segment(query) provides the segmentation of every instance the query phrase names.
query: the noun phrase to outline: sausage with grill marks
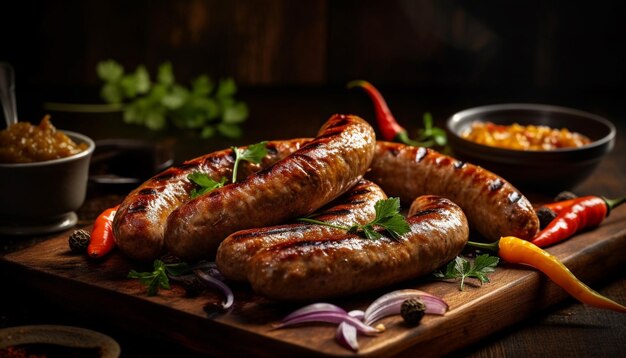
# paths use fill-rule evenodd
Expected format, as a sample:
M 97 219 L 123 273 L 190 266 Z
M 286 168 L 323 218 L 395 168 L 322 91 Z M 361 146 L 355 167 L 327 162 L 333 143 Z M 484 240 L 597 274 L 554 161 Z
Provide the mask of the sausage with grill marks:
M 228 185 L 196 198 L 180 206 L 171 213 L 167 219 L 165 235 L 165 244 L 169 251 L 176 256 L 190 261 L 202 258 L 210 258 L 214 256 L 220 243 L 230 234 L 243 229 L 275 225 L 295 217 L 308 215 L 342 194 L 356 183 L 370 166 L 375 148 L 375 136 L 373 128 L 365 121 L 354 115 L 334 115 L 324 125 L 316 138 L 286 158 L 263 170 L 247 177 L 243 181 Z
M 248 265 L 251 258 L 258 252 L 275 244 L 288 240 L 313 240 L 329 236 L 337 230 L 330 227 L 305 223 L 293 223 L 283 225 L 252 229 L 242 230 L 232 234 L 221 243 L 217 251 L 216 262 L 219 269 L 224 276 L 231 280 L 243 281 L 247 279 Z M 375 210 L 374 206 L 377 201 L 386 199 L 385 193 L 375 184 L 366 180 L 362 180 L 347 192 L 323 208 L 311 218 L 317 220 L 340 226 L 350 226 L 354 224 L 365 224 L 375 218 Z
M 527 240 L 535 236 L 539 227 L 539 221 L 529 201 L 514 187 L 504 179 L 489 171 L 478 166 L 463 162 L 430 149 L 388 142 L 377 142 L 376 153 L 369 172 L 366 177 L 379 185 L 390 196 L 397 196 L 405 203 L 409 203 L 417 196 L 430 194 L 443 196 L 453 201 L 463 209 L 473 230 L 476 230 L 488 240 L 494 241 L 503 236 L 514 236 Z
M 458 255 L 466 244 L 469 231 L 466 218 L 459 206 L 444 198 L 430 195 L 417 198 L 413 203 L 409 212 L 410 232 L 395 240 L 382 232 L 383 238 L 376 240 L 371 240 L 337 229 L 331 235 L 307 240 L 285 240 L 259 252 L 250 259 L 248 277 L 254 291 L 276 300 L 313 300 L 356 293 L 389 285 L 429 273 L 448 262 Z
M 135 260 L 146 261 L 155 259 L 162 253 L 163 249 L 165 222 L 170 213 L 179 206 L 190 199 L 189 194 L 195 185 L 186 178 L 190 173 L 195 172 L 205 173 L 212 179 L 218 181 L 223 177 L 231 178 L 234 161 L 234 155 L 231 149 L 211 153 L 185 162 L 181 165 L 169 168 L 148 180 L 130 193 L 122 202 L 116 214 L 113 225 L 116 244 L 125 255 Z M 259 165 L 248 162 L 242 163 L 238 174 L 240 178 L 267 167 L 294 152 L 311 139 L 292 139 L 294 140 L 272 141 L 267 144 L 268 153 Z

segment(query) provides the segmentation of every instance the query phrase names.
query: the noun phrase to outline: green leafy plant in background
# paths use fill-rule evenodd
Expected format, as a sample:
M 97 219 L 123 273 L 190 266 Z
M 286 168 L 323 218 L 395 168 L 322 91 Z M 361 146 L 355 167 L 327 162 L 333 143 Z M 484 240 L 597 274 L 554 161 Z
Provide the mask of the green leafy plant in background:
M 171 63 L 167 62 L 159 66 L 155 80 L 152 80 L 145 66 L 138 66 L 134 72 L 127 73 L 121 65 L 112 59 L 98 63 L 97 68 L 98 77 L 104 82 L 100 95 L 108 103 L 122 105 L 125 122 L 145 126 L 154 130 L 160 130 L 172 125 L 179 128 L 199 130 L 203 138 L 213 137 L 216 133 L 229 138 L 238 138 L 241 134 L 240 124 L 248 118 L 248 108 L 246 104 L 233 98 L 237 90 L 235 82 L 232 78 L 221 79 L 216 85 L 207 75 L 201 75 L 192 81 L 189 88 L 176 82 Z

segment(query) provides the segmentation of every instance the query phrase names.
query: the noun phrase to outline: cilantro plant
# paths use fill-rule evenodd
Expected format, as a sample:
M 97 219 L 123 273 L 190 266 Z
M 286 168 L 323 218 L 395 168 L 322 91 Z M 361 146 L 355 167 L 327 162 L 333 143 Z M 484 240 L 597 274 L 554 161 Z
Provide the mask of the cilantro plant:
M 438 271 L 434 273 L 435 277 L 442 279 L 451 279 L 455 280 L 460 279 L 460 285 L 459 289 L 463 291 L 466 278 L 476 278 L 482 283 L 490 282 L 487 274 L 494 272 L 499 261 L 498 257 L 483 254 L 476 257 L 473 263 L 471 263 L 465 258 L 458 256 L 446 266 L 445 272 Z
M 233 78 L 221 79 L 217 85 L 206 75 L 202 75 L 193 80 L 189 88 L 176 82 L 171 64 L 167 62 L 160 65 L 155 80 L 151 79 L 145 66 L 138 66 L 134 72 L 127 73 L 121 65 L 112 60 L 100 62 L 97 66 L 97 74 L 104 82 L 100 95 L 107 103 L 122 105 L 125 122 L 142 125 L 154 130 L 165 129 L 169 124 L 179 128 L 199 130 L 203 138 L 211 137 L 218 133 L 226 137 L 235 138 L 241 135 L 240 125 L 248 116 L 248 109 L 246 103 L 234 99 L 237 88 Z
M 383 236 L 374 228 L 377 226 L 384 228 L 395 240 L 411 230 L 405 218 L 399 213 L 400 207 L 400 202 L 398 198 L 390 198 L 377 201 L 375 205 L 375 218 L 370 222 L 363 225 L 356 224 L 349 227 L 339 226 L 308 218 L 300 218 L 299 221 L 332 227 L 346 231 L 350 233 L 362 233 L 367 239 L 374 240 L 380 239 Z

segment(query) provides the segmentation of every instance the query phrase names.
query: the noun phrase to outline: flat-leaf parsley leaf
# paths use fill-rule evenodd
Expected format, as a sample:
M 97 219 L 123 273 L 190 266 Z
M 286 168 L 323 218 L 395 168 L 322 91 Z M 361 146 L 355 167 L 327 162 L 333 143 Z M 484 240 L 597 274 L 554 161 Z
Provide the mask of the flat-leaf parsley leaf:
M 297 220 L 344 230 L 350 233 L 363 233 L 367 239 L 374 240 L 381 238 L 383 236 L 374 228 L 377 226 L 384 228 L 390 236 L 396 239 L 411 230 L 405 218 L 399 213 L 400 207 L 400 203 L 399 198 L 388 198 L 388 199 L 376 201 L 375 210 L 376 214 L 374 220 L 368 223 L 362 225 L 356 224 L 350 227 L 339 226 L 317 220 L 306 218 L 301 218 Z
M 482 283 L 490 282 L 487 274 L 494 272 L 499 261 L 498 257 L 483 254 L 476 257 L 473 263 L 471 263 L 465 258 L 458 256 L 446 266 L 445 272 L 438 271 L 434 273 L 435 277 L 442 279 L 460 279 L 460 288 L 461 292 L 464 288 L 464 283 L 466 278 L 476 278 Z

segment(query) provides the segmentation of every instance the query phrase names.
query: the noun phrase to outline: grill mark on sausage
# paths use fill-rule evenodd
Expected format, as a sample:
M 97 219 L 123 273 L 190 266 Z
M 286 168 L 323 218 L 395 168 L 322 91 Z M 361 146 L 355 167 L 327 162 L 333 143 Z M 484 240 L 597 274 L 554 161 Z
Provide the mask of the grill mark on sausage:
M 322 135 L 320 135 L 316 137 L 316 141 L 323 140 L 330 138 L 336 137 L 342 130 L 341 128 L 336 128 L 336 129 L 329 131 L 326 133 Z M 332 128 L 334 127 L 329 127 Z
M 354 200 L 352 200 L 348 202 L 348 204 L 353 205 L 358 205 L 366 202 L 364 201 L 366 200 L 356 199 Z
M 490 181 L 488 185 L 488 189 L 491 191 L 495 191 L 498 190 L 503 187 L 504 183 L 500 179 L 497 179 Z
M 360 190 L 355 190 L 351 192 L 348 193 L 347 196 L 352 197 L 352 196 L 363 195 L 371 192 L 370 191 L 369 189 L 358 189 Z
M 521 199 L 522 197 L 518 192 L 514 191 L 508 195 L 508 199 L 510 203 L 515 203 Z
M 344 215 L 352 213 L 352 210 L 348 209 L 334 209 L 336 210 L 325 211 L 319 214 L 322 215 Z
M 303 224 L 301 225 L 290 225 L 285 227 L 281 227 L 275 228 L 268 230 L 248 230 L 244 232 L 240 233 L 236 233 L 230 236 L 235 240 L 240 240 L 254 237 L 279 234 L 295 232 L 301 232 L 307 230 L 308 225 Z
M 415 162 L 418 163 L 422 161 L 427 155 L 428 154 L 428 150 L 426 148 L 422 147 L 421 147 L 419 148 L 418 148 L 415 159 Z
M 268 152 L 268 154 L 272 155 L 272 156 L 277 154 L 278 153 L 278 149 L 276 147 L 275 143 L 270 143 L 266 144 L 266 149 Z
M 172 170 L 169 170 L 152 178 L 151 181 L 158 182 L 167 181 L 171 179 L 176 176 L 176 172 L 175 174 Z
M 156 189 L 152 188 L 146 188 L 139 191 L 139 195 L 154 195 L 158 193 L 158 191 Z
M 349 123 L 348 119 L 344 116 L 342 116 L 341 115 L 340 120 L 338 120 L 326 127 L 327 128 L 333 128 L 347 125 Z
M 147 208 L 147 206 L 146 205 L 136 204 L 138 205 L 133 205 L 129 207 L 127 212 L 130 213 L 145 212 Z
M 316 140 L 308 143 L 302 146 L 301 149 L 302 150 L 306 149 L 309 150 L 315 149 L 325 144 L 321 142 Z
M 184 171 L 193 168 L 198 167 L 199 163 L 198 163 L 194 161 L 192 162 L 186 162 L 178 165 L 173 168 Z
M 234 155 L 232 152 L 227 155 L 223 156 L 218 156 L 210 155 L 204 158 L 204 165 L 214 165 L 219 164 L 225 162 L 231 163 L 234 162 Z

